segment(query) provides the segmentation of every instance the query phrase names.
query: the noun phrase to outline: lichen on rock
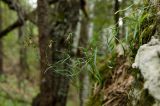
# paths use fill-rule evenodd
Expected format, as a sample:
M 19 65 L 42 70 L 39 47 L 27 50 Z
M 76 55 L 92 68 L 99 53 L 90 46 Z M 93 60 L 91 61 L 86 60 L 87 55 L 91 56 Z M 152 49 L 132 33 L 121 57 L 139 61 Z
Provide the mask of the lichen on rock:
M 135 58 L 135 62 L 132 65 L 133 68 L 137 68 L 141 70 L 140 71 L 142 75 L 144 78 L 145 83 L 144 84 L 144 89 L 148 89 L 150 95 L 154 97 L 156 100 L 160 101 L 160 43 L 159 39 L 154 36 L 153 36 L 151 40 L 148 43 L 141 46 L 140 47 L 137 53 Z

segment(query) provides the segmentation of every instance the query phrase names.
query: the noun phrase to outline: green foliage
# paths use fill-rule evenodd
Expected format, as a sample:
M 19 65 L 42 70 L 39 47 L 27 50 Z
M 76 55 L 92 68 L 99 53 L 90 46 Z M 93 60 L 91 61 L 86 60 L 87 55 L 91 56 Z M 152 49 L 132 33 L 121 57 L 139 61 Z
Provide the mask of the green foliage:
M 118 57 L 115 49 L 116 47 L 115 41 L 118 41 L 119 44 L 121 44 L 125 52 L 125 55 L 129 62 L 133 62 L 135 56 L 140 45 L 141 45 L 149 41 L 154 34 L 156 25 L 155 20 L 155 8 L 150 9 L 151 5 L 148 5 L 148 0 L 144 0 L 145 7 L 140 4 L 141 3 L 135 4 L 133 0 L 133 2 L 124 0 L 128 6 L 124 6 L 121 10 L 118 11 L 122 17 L 126 31 L 125 33 L 125 37 L 121 39 L 117 39 L 116 35 L 117 31 L 113 24 L 114 23 L 113 16 L 114 16 L 113 9 L 113 1 L 107 0 L 96 0 L 89 2 L 94 2 L 95 6 L 93 16 L 90 21 L 94 24 L 93 30 L 93 34 L 91 38 L 87 48 L 82 48 L 82 53 L 84 56 L 80 58 L 73 58 L 67 53 L 63 53 L 64 59 L 60 60 L 53 64 L 48 64 L 48 68 L 46 69 L 44 74 L 48 71 L 52 71 L 63 76 L 66 76 L 70 78 L 73 85 L 78 88 L 80 86 L 77 82 L 80 73 L 85 71 L 89 74 L 92 85 L 96 83 L 100 88 L 105 88 L 105 83 L 112 78 L 111 77 L 117 66 L 116 62 Z M 39 61 L 38 36 L 37 28 L 32 24 L 27 22 L 25 31 L 25 35 L 22 41 L 19 41 L 18 42 L 17 30 L 9 34 L 3 39 L 4 47 L 5 67 L 17 67 L 9 71 L 14 74 L 18 72 L 17 65 L 19 62 L 19 54 L 20 42 L 22 42 L 23 47 L 27 48 L 27 61 L 29 64 L 29 70 L 24 74 L 29 74 L 29 80 L 38 79 L 39 72 L 36 70 L 39 70 Z M 21 95 L 20 92 L 16 93 L 12 92 L 4 91 L 4 88 L 0 94 L 0 105 L 5 106 L 30 106 L 32 97 L 35 96 L 38 91 L 38 89 L 31 84 L 26 80 L 22 81 L 20 85 L 15 76 L 11 79 L 5 76 L 0 76 L 1 85 L 3 85 L 9 88 L 10 86 L 14 88 L 19 90 L 18 85 L 22 86 L 25 93 Z M 87 106 L 101 106 L 102 104 L 104 94 L 100 90 L 95 94 L 91 94 L 87 103 Z M 5 9 L 5 14 L 3 14 L 3 21 L 4 19 L 3 29 L 9 25 L 16 20 L 17 16 L 15 12 L 12 12 L 8 10 L 6 5 L 3 4 L 3 8 Z M 142 88 L 143 79 L 139 71 L 140 70 L 130 69 L 130 73 L 134 76 L 137 82 L 134 87 L 139 86 L 136 88 Z M 144 91 L 141 96 L 142 100 L 146 95 L 147 97 L 143 102 L 151 100 L 151 101 L 145 103 L 149 104 L 154 102 L 152 98 Z M 63 13 L 58 14 L 53 14 L 54 18 L 51 20 L 64 20 L 65 17 Z M 24 0 L 19 2 L 30 12 L 33 8 L 30 9 L 31 6 Z M 29 103 L 23 103 L 19 101 L 20 98 L 24 100 L 23 96 L 27 95 L 26 93 L 31 94 L 24 99 Z M 70 32 L 67 37 L 66 41 L 72 39 L 73 35 Z M 130 47 L 126 50 L 124 49 L 123 43 Z M 53 41 L 52 40 L 49 42 L 49 46 L 52 46 Z M 74 105 L 70 100 L 68 105 L 72 106 Z M 68 66 L 64 70 L 64 64 Z M 7 17 L 13 17 L 12 20 Z M 70 41 L 70 50 L 72 46 Z M 126 13 L 126 16 L 122 16 Z M 15 96 L 15 98 L 12 97 Z
M 94 95 L 90 97 L 89 98 L 88 103 L 87 101 L 86 106 L 102 106 L 102 95 L 98 94 L 96 95 Z
M 19 80 L 15 77 L 17 76 L 11 75 L 1 75 L 0 78 L 0 84 L 1 82 L 0 88 L 1 92 L 0 93 L 0 105 L 5 106 L 30 106 L 32 99 L 32 97 L 36 95 L 38 90 L 38 88 L 31 84 L 33 83 L 29 82 L 26 80 L 19 82 Z M 20 82 L 22 86 L 20 87 L 19 88 L 19 84 Z

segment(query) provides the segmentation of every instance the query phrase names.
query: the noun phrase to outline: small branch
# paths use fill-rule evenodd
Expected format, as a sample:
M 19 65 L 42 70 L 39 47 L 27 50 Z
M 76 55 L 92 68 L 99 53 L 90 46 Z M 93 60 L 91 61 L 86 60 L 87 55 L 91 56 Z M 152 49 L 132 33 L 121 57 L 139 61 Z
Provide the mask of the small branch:
M 5 29 L 0 32 L 0 38 L 4 37 L 5 36 L 10 32 L 14 30 L 15 28 L 23 26 L 24 23 L 20 20 L 22 19 L 17 19 L 16 21 Z M 35 18 L 34 19 L 32 18 L 37 16 L 36 15 L 36 10 L 33 11 L 27 15 L 24 16 L 24 21 L 30 20 L 32 23 L 36 24 L 37 23 L 35 19 L 34 21 Z
M 20 6 L 12 0 L 1 0 L 6 4 L 7 4 L 10 9 L 16 11 L 18 11 L 20 8 Z
M 6 35 L 11 31 L 17 27 L 19 27 L 23 25 L 19 20 L 17 21 L 2 31 L 0 33 L 0 38 L 1 38 Z
M 24 22 L 24 16 L 26 13 L 20 5 L 13 0 L 1 0 L 6 4 L 7 4 L 10 9 L 16 11 L 20 20 L 23 22 Z
M 5 29 L 0 32 L 0 38 L 1 38 L 5 36 L 10 32 L 17 28 L 17 27 L 21 27 L 24 23 L 23 23 L 24 20 L 24 22 L 28 20 L 35 24 L 37 24 L 37 17 L 36 19 L 37 16 L 36 11 L 37 13 L 37 9 L 34 10 L 30 13 L 27 14 L 23 14 L 22 18 L 23 17 L 23 21 L 21 19 L 18 19 L 12 24 Z M 16 8 L 21 8 L 17 5 L 19 4 L 14 3 L 13 0 L 1 0 L 8 5 L 10 9 L 14 10 L 15 11 L 19 10 Z M 48 0 L 48 2 L 50 5 L 55 3 L 59 1 L 57 0 Z

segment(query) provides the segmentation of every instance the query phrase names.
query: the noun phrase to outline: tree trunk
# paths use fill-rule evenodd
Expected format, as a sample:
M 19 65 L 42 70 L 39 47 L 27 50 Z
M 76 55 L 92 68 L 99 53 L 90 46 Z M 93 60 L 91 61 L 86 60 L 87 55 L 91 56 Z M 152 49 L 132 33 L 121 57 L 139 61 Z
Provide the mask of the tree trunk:
M 69 87 L 69 81 L 70 77 L 67 75 L 70 74 L 71 63 L 70 58 L 72 54 L 72 42 L 74 34 L 78 21 L 80 4 L 79 1 L 75 0 L 69 0 L 71 1 L 64 0 L 63 1 L 59 1 L 59 3 L 55 6 L 57 6 L 57 10 L 56 10 L 60 17 L 59 20 L 56 21 L 56 25 L 55 23 L 51 32 L 51 36 L 53 36 L 53 41 L 55 41 L 53 44 L 52 50 L 54 51 L 52 55 L 53 65 L 55 71 L 54 72 L 54 76 L 53 81 L 55 86 L 53 87 L 54 91 L 55 89 L 54 96 L 55 101 L 53 106 L 65 106 Z M 64 61 L 65 59 L 65 62 L 63 63 L 58 61 Z M 58 73 L 58 71 L 61 71 L 62 69 L 62 72 Z M 54 40 L 55 38 L 56 40 L 56 41 Z M 58 62 L 60 63 L 56 64 Z M 67 59 L 68 58 L 70 59 Z
M 49 49 L 48 50 L 49 34 L 49 23 L 48 19 L 49 17 L 48 13 L 49 9 L 48 4 L 46 0 L 39 0 L 37 1 L 38 5 L 37 9 L 38 15 L 38 23 L 39 39 L 39 43 L 40 55 L 40 59 L 41 75 L 40 90 L 40 94 L 38 94 L 36 98 L 33 101 L 32 105 L 35 106 L 53 106 L 52 103 L 53 105 L 52 100 L 53 102 L 52 94 L 53 90 L 52 85 L 52 75 L 53 75 L 51 71 L 45 72 L 46 68 L 47 70 L 48 64 L 48 58 L 50 58 Z
M 19 40 L 20 49 L 19 52 L 20 56 L 19 60 L 20 70 L 20 76 L 27 68 L 27 51 L 23 44 L 24 32 L 24 26 L 18 28 Z
M 121 13 L 122 23 L 120 37 L 119 38 L 121 39 L 125 37 L 126 31 L 125 18 L 124 20 L 125 15 L 125 11 L 124 11 Z M 120 4 L 121 9 L 123 9 L 127 7 L 126 5 L 126 1 L 124 0 L 122 0 Z
M 82 66 L 85 64 L 80 64 L 82 65 L 79 67 L 83 67 L 79 76 L 80 89 L 79 96 L 80 102 L 80 106 L 84 106 L 85 104 L 85 100 L 87 99 L 89 91 L 89 77 L 87 71 L 87 67 L 84 67 Z M 83 49 L 87 48 L 88 40 L 88 36 L 89 38 L 88 33 L 88 24 L 87 20 L 84 19 L 84 16 L 81 21 L 81 29 L 80 33 L 79 46 L 78 52 L 77 53 L 79 54 L 77 54 L 79 58 L 84 58 L 85 58 L 85 56 L 83 52 Z M 83 59 L 82 59 L 82 63 L 85 62 L 83 60 Z
M 49 9 L 53 9 L 48 7 L 50 6 L 48 5 L 46 0 L 38 0 L 38 17 L 39 37 L 40 54 L 41 60 L 40 59 L 41 64 L 41 77 L 40 92 L 37 97 L 33 100 L 33 102 L 32 106 L 65 106 L 66 104 L 67 97 L 69 85 L 69 79 L 68 75 L 70 70 L 70 63 L 71 65 L 70 59 L 65 59 L 71 56 L 72 40 L 77 22 L 78 22 L 79 8 L 79 1 L 75 0 L 69 0 L 71 1 L 66 0 L 58 1 L 55 5 L 54 11 L 51 10 L 49 15 Z M 57 18 L 56 22 L 53 22 L 50 18 L 52 14 L 52 13 L 51 12 L 55 12 L 53 14 L 56 14 L 58 18 Z M 65 61 L 63 62 L 60 61 Z
M 3 43 L 1 38 L 0 40 L 0 74 L 4 73 L 3 72 Z M 3 23 L 2 18 L 2 5 L 0 1 L 0 32 L 2 29 L 2 21 Z
M 118 40 L 120 36 L 119 29 L 119 12 L 117 12 L 119 9 L 119 1 L 117 0 L 115 0 L 114 9 L 114 14 L 115 28 L 116 34 L 115 36 Z M 116 42 L 117 43 L 118 43 L 117 39 Z
M 4 73 L 3 72 L 3 46 L 2 39 L 0 39 L 0 74 Z
M 88 100 L 90 89 L 90 82 L 88 72 L 87 66 L 84 67 L 83 68 L 84 64 L 81 64 L 83 65 L 79 67 L 83 67 L 81 70 L 81 72 L 79 76 L 80 89 L 79 96 L 80 102 L 80 106 L 84 106 L 86 105 L 86 101 Z M 79 47 L 80 49 L 82 48 L 86 49 L 84 48 L 88 48 L 88 43 L 89 37 L 91 37 L 93 33 L 92 34 L 93 30 L 93 23 L 85 18 L 86 17 L 82 17 L 81 24 L 80 32 Z M 94 6 L 94 2 L 89 2 L 88 0 L 89 10 L 89 18 L 92 19 L 94 15 L 94 10 L 93 12 Z M 78 55 L 79 58 L 85 58 L 85 55 L 82 51 L 82 53 L 80 52 L 81 50 L 79 50 Z M 82 59 L 82 63 L 83 63 L 85 62 L 83 61 L 84 59 Z

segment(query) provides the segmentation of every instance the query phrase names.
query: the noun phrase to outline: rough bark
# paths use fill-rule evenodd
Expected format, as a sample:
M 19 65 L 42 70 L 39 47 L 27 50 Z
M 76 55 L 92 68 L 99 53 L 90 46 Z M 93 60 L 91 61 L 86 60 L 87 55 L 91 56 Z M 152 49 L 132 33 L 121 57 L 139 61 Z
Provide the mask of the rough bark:
M 41 63 L 41 77 L 40 92 L 37 97 L 33 100 L 33 102 L 32 106 L 65 106 L 66 104 L 67 97 L 69 85 L 69 79 L 70 79 L 67 75 L 69 72 L 69 66 L 71 63 L 69 59 L 68 59 L 64 62 L 61 63 L 60 61 L 63 61 L 71 55 L 72 41 L 72 33 L 73 35 L 78 20 L 79 8 L 79 2 L 76 0 L 69 0 L 71 1 L 66 0 L 62 0 L 57 2 L 55 10 L 49 12 L 49 6 L 46 0 L 38 0 L 38 16 L 39 36 L 40 36 L 39 40 Z M 49 13 L 52 14 L 51 12 L 56 12 L 58 18 L 57 18 L 56 22 L 51 21 L 52 19 L 50 20 Z M 59 70 L 63 70 L 63 72 L 59 73 L 57 71 Z M 47 21 L 49 20 L 52 22 Z
M 66 75 L 71 71 L 70 68 L 71 61 L 68 59 L 64 62 L 66 63 L 55 64 L 56 63 L 59 61 L 65 60 L 67 57 L 72 55 L 72 50 L 71 52 L 72 46 L 72 42 L 74 34 L 78 20 L 80 5 L 78 0 L 69 0 L 71 1 L 63 0 L 65 1 L 61 1 L 55 6 L 57 6 L 57 10 L 56 10 L 60 17 L 58 21 L 53 25 L 53 28 L 51 32 L 51 36 L 55 39 L 53 44 L 53 48 L 52 48 L 54 52 L 52 55 L 52 57 L 55 69 L 56 70 L 65 70 L 65 72 L 61 74 L 59 74 L 56 72 L 54 72 L 54 75 L 53 82 L 55 82 L 55 85 L 53 89 L 54 89 L 56 93 L 55 92 L 54 97 L 56 100 L 54 104 L 54 106 L 65 106 L 66 104 L 67 95 L 69 86 L 69 80 L 70 78 Z
M 40 90 L 40 94 L 33 100 L 33 104 L 31 105 L 36 106 L 53 106 L 52 99 L 52 85 L 51 80 L 52 82 L 51 76 L 52 78 L 52 73 L 50 71 L 46 73 L 45 72 L 46 68 L 47 70 L 48 64 L 47 65 L 48 61 L 48 58 L 46 57 L 50 57 L 49 52 L 47 49 L 48 48 L 49 36 L 49 30 L 48 13 L 49 10 L 47 1 L 45 0 L 39 0 L 37 1 L 38 5 L 37 9 L 38 15 L 38 23 L 39 39 L 39 43 L 40 55 L 40 59 L 41 75 Z

